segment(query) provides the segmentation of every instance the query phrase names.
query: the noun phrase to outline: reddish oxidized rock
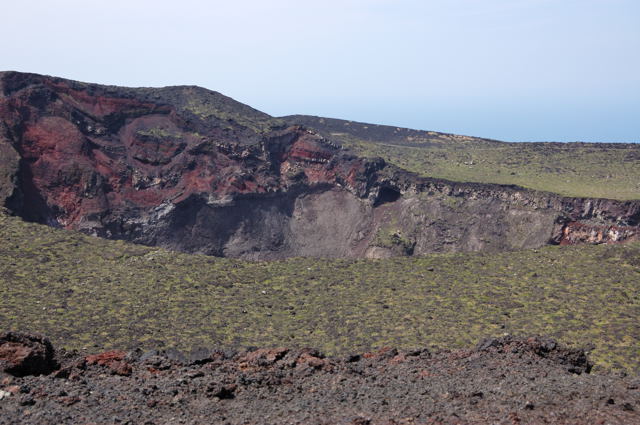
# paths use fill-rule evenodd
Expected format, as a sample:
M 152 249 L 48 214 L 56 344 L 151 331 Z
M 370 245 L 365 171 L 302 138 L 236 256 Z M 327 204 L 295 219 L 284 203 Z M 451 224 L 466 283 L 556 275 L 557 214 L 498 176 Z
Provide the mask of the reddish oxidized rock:
M 290 350 L 286 348 L 274 348 L 272 349 L 259 349 L 249 352 L 243 356 L 238 359 L 239 364 L 249 366 L 249 365 L 256 366 L 268 366 L 273 364 L 277 361 L 283 358 Z
M 327 365 L 328 365 L 328 361 L 325 359 L 316 356 L 311 353 L 303 352 L 297 359 L 296 363 L 298 368 L 303 367 L 309 367 L 315 369 L 321 369 Z
M 287 127 L 268 116 L 216 93 L 200 89 L 177 87 L 153 90 L 106 87 L 29 74 L 0 73 L 0 152 L 9 178 L 0 182 L 0 202 L 27 219 L 107 237 L 122 238 L 138 242 L 222 256 L 229 229 L 251 220 L 263 223 L 264 217 L 239 217 L 237 225 L 225 222 L 227 215 L 238 216 L 235 212 L 223 210 L 210 216 L 212 207 L 223 209 L 237 198 L 263 196 L 266 204 L 273 205 L 285 220 L 295 193 L 286 193 L 296 187 L 341 184 L 359 195 L 366 195 L 365 160 L 343 155 L 340 149 L 320 136 L 298 126 Z M 185 226 L 190 220 L 220 222 L 221 229 L 211 229 L 212 235 L 187 241 L 183 232 L 198 234 Z M 281 229 L 264 229 L 264 233 L 281 234 Z M 244 215 L 253 213 L 244 208 Z
M 87 356 L 85 359 L 88 365 L 92 365 L 96 364 L 102 366 L 108 367 L 112 373 L 123 376 L 129 376 L 132 372 L 132 366 L 125 361 L 126 353 L 123 351 L 114 350 L 94 355 Z
M 416 176 L 378 160 L 355 157 L 312 130 L 280 121 L 220 94 L 196 87 L 171 87 L 156 89 L 132 89 L 88 84 L 38 75 L 9 72 L 0 74 L 0 205 L 29 220 L 106 237 L 190 252 L 253 259 L 269 259 L 293 256 L 366 257 L 420 254 L 437 251 L 527 248 L 552 243 L 598 243 L 600 236 L 563 235 L 564 224 L 571 220 L 606 227 L 602 240 L 628 240 L 631 233 L 639 234 L 640 202 L 597 199 L 566 198 L 511 186 L 459 183 Z M 379 231 L 395 235 L 380 247 Z M 456 197 L 455 208 L 444 197 Z
M 103 366 L 108 366 L 116 361 L 120 361 L 124 360 L 126 356 L 126 352 L 122 351 L 114 350 L 113 351 L 109 351 L 98 354 L 92 355 L 87 356 L 85 359 L 88 364 L 91 365 L 97 364 Z
M 47 374 L 53 371 L 57 366 L 54 356 L 54 350 L 49 340 L 41 335 L 20 333 L 11 331 L 0 334 L 0 370 L 13 375 L 18 376 Z
M 364 353 L 363 357 L 367 359 L 393 359 L 398 355 L 398 351 L 394 348 L 388 347 L 382 347 L 375 351 Z

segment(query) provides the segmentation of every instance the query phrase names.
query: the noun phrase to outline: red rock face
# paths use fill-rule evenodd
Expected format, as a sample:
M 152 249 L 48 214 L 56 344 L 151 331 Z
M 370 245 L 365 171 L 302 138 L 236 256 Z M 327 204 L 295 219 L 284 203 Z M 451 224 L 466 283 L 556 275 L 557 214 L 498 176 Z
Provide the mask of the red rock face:
M 132 372 L 132 368 L 130 364 L 125 361 L 126 353 L 122 351 L 115 350 L 88 356 L 84 359 L 88 365 L 95 365 L 95 364 L 106 367 L 114 374 L 124 376 L 129 376 Z
M 298 127 L 284 128 L 269 132 L 253 145 L 240 145 L 234 141 L 236 128 L 224 129 L 212 124 L 203 135 L 190 127 L 188 114 L 172 105 L 132 99 L 96 86 L 72 88 L 67 81 L 43 77 L 23 76 L 25 88 L 8 92 L 5 82 L 5 96 L 0 99 L 0 113 L 9 128 L 9 136 L 22 159 L 20 174 L 23 213 L 31 218 L 72 229 L 100 226 L 94 218 L 132 210 L 143 217 L 147 209 L 166 203 L 177 204 L 195 195 L 216 199 L 235 195 L 267 193 L 285 189 L 293 183 L 286 177 L 295 172 L 308 184 L 333 183 L 338 179 L 356 187 L 355 177 L 362 161 L 353 161 L 345 168 L 329 163 L 340 151 L 317 135 Z
M 195 87 L 173 87 L 157 89 L 134 89 L 92 85 L 50 77 L 9 72 L 0 74 L 0 203 L 25 219 L 102 236 L 191 252 L 256 259 L 281 258 L 294 255 L 329 256 L 408 255 L 447 250 L 509 249 L 539 246 L 546 243 L 595 243 L 633 239 L 638 232 L 640 203 L 566 198 L 513 187 L 452 182 L 419 177 L 387 164 L 381 159 L 359 159 L 311 130 L 298 126 L 291 126 L 222 95 Z M 379 232 L 403 235 L 396 246 L 376 247 Z M 575 223 L 586 223 L 606 229 L 583 235 Z M 443 197 L 457 197 L 455 209 Z M 519 220 L 534 224 L 523 227 Z
M 0 371 L 8 373 L 16 376 L 37 375 L 50 373 L 57 366 L 54 357 L 54 352 L 53 347 L 47 338 L 39 335 L 19 333 L 17 332 L 4 332 L 0 334 Z

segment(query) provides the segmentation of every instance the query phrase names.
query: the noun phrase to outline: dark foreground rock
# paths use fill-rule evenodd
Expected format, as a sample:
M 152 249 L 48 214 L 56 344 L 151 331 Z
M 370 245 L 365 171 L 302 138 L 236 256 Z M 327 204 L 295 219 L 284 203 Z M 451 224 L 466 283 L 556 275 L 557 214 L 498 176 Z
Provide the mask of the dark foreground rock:
M 41 335 L 27 334 L 12 332 L 5 332 L 0 335 L 0 371 L 17 376 L 46 374 L 51 372 L 57 366 L 54 357 L 54 350 L 49 340 Z
M 640 380 L 636 377 L 587 373 L 591 368 L 583 351 L 560 347 L 553 341 L 539 338 L 517 339 L 507 337 L 482 341 L 474 350 L 442 351 L 433 354 L 427 350 L 400 352 L 390 348 L 360 355 L 329 358 L 312 349 L 261 349 L 234 353 L 213 350 L 206 356 L 181 355 L 174 350 L 167 352 L 111 352 L 85 357 L 72 353 L 59 353 L 61 369 L 47 376 L 0 376 L 0 424 L 22 423 L 45 424 L 55 423 L 204 424 L 401 424 L 640 424 Z

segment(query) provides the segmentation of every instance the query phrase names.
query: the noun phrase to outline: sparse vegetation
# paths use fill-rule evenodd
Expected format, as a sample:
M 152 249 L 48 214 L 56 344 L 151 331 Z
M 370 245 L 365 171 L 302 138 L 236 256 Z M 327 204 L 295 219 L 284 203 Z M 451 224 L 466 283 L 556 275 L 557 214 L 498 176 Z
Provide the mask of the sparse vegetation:
M 432 255 L 419 258 L 396 258 L 385 260 L 323 260 L 299 258 L 273 262 L 250 262 L 184 254 L 91 237 L 23 222 L 19 218 L 0 216 L 0 290 L 3 295 L 0 314 L 2 327 L 44 332 L 60 347 L 94 350 L 116 347 L 270 346 L 278 345 L 319 347 L 329 353 L 355 352 L 387 345 L 406 347 L 433 345 L 453 347 L 471 346 L 484 336 L 545 334 L 573 346 L 594 343 L 592 357 L 600 368 L 640 369 L 640 328 L 636 325 L 640 312 L 640 244 L 608 246 L 555 247 L 517 252 Z
M 380 228 L 376 234 L 373 245 L 379 247 L 388 248 L 402 255 L 412 255 L 415 243 L 403 236 L 402 232 L 398 229 L 392 221 L 390 224 L 385 227 Z
M 508 184 L 514 184 L 533 189 L 558 193 L 565 196 L 610 198 L 615 199 L 640 199 L 640 144 L 582 143 L 507 143 L 478 138 L 415 130 L 304 116 L 284 117 L 290 122 L 297 122 L 317 129 L 325 136 L 336 140 L 360 155 L 367 156 L 379 156 L 396 165 L 424 176 L 441 178 L 457 181 Z
M 277 119 L 253 110 L 247 106 L 229 102 L 225 103 L 226 98 L 211 96 L 200 96 L 193 92 L 190 97 L 184 108 L 198 117 L 203 120 L 215 118 L 226 128 L 231 129 L 238 125 L 260 134 L 284 125 L 283 121 Z M 251 109 L 254 113 L 248 115 L 246 110 L 238 110 L 239 106 L 247 109 Z
M 137 135 L 149 137 L 158 139 L 177 138 L 181 138 L 183 134 L 177 133 L 173 133 L 166 130 L 162 128 L 152 128 L 145 130 L 140 130 L 136 132 Z

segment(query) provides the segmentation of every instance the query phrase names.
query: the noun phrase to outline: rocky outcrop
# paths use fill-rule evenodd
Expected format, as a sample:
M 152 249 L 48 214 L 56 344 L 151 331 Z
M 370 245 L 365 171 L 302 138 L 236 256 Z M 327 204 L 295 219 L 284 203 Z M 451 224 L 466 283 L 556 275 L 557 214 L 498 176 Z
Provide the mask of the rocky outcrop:
M 20 333 L 8 331 L 0 334 L 0 371 L 17 376 L 48 374 L 55 369 L 57 365 L 54 356 L 54 350 L 52 345 L 48 339 L 40 335 Z
M 71 352 L 63 356 L 66 374 L 56 373 L 46 377 L 0 377 L 0 424 L 154 423 L 303 424 L 543 424 L 636 424 L 640 419 L 640 382 L 637 377 L 604 372 L 589 375 L 590 364 L 583 350 L 566 348 L 547 338 L 520 338 L 505 337 L 484 340 L 473 350 L 429 350 L 424 347 L 403 352 L 392 348 L 382 348 L 372 352 L 330 358 L 314 349 L 263 348 L 241 352 L 202 349 L 208 354 L 198 363 L 181 360 L 185 355 L 178 352 L 110 352 L 84 357 Z M 127 373 L 117 372 L 125 366 Z
M 86 84 L 45 76 L 9 72 L 0 74 L 0 202 L 12 212 L 29 220 L 109 238 L 121 239 L 188 252 L 253 259 L 270 259 L 294 256 L 342 257 L 379 257 L 443 251 L 498 250 L 541 246 L 548 243 L 593 243 L 620 242 L 637 237 L 640 218 L 640 202 L 568 198 L 511 186 L 458 183 L 419 177 L 377 159 L 358 158 L 313 130 L 280 121 L 220 94 L 195 87 L 141 88 L 136 89 Z M 577 225 L 615 227 L 618 236 L 597 238 L 565 237 Z
M 638 231 L 637 227 L 619 226 L 613 226 L 591 225 L 587 223 L 575 222 L 569 222 L 564 226 L 561 234 L 558 239 L 560 245 L 573 245 L 583 243 L 595 244 L 608 243 L 615 243 L 625 241 L 638 240 L 640 235 Z

